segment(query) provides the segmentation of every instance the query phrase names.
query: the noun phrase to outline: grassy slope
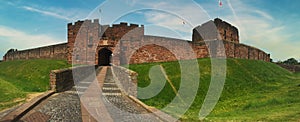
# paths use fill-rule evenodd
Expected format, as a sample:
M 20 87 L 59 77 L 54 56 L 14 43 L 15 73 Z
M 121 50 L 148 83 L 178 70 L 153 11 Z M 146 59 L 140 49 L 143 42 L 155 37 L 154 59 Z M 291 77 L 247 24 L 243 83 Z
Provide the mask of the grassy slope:
M 218 103 L 213 111 L 207 118 L 211 120 L 242 120 L 257 121 L 255 120 L 274 121 L 299 120 L 300 116 L 300 87 L 297 86 L 300 84 L 300 74 L 293 74 L 284 69 L 274 64 L 260 61 L 237 59 L 227 59 L 227 75 L 224 89 Z M 184 120 L 198 120 L 198 114 L 207 91 L 210 81 L 210 59 L 199 59 L 198 61 L 200 65 L 200 83 L 197 95 L 191 107 L 182 118 Z M 150 81 L 148 75 L 149 68 L 158 64 L 162 64 L 171 80 L 178 89 L 180 82 L 180 72 L 178 63 L 174 62 L 168 62 L 166 63 L 159 63 L 135 65 L 131 65 L 130 68 L 139 73 L 139 86 L 144 87 L 148 85 Z M 173 99 L 175 95 L 171 88 L 167 83 L 163 90 L 156 96 L 150 99 L 142 100 L 147 104 L 158 108 L 162 108 L 166 105 Z
M 27 61 L 21 61 L 1 62 L 0 65 L 0 110 L 11 106 L 16 104 L 21 101 L 15 99 L 20 99 L 25 98 L 28 93 L 33 92 L 42 92 L 48 90 L 49 86 L 49 74 L 50 70 L 58 69 L 67 67 L 71 66 L 65 61 L 59 60 L 31 60 Z
M 8 82 L 2 79 L 0 79 L 0 112 L 3 109 L 11 107 L 19 103 L 24 101 L 26 99 L 22 99 L 26 97 L 26 93 L 16 88 L 15 86 Z

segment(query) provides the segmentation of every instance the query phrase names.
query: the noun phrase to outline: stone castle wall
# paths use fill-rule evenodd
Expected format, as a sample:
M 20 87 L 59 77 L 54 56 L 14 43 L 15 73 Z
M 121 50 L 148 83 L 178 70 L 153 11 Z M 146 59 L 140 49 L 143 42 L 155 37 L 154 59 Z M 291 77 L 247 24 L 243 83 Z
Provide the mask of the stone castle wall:
M 32 49 L 22 50 L 19 51 L 14 49 L 9 50 L 3 57 L 4 61 L 20 60 L 37 59 L 57 59 L 66 60 L 67 54 L 67 43 L 61 43 L 63 44 L 58 44 L 54 45 L 46 46 Z
M 243 44 L 226 41 L 220 41 L 216 40 L 212 41 L 194 43 L 190 41 L 183 40 L 163 37 L 149 36 L 144 36 L 143 40 L 137 41 L 122 41 L 122 47 L 115 47 L 115 50 L 113 52 L 114 56 L 113 59 L 121 58 L 125 59 L 124 63 L 120 62 L 122 64 L 135 64 L 155 62 L 163 62 L 181 60 L 185 60 L 198 58 L 215 57 L 221 57 L 234 58 L 247 59 L 260 60 L 270 62 L 270 55 L 259 49 Z M 120 53 L 120 50 L 123 50 L 123 54 Z M 114 62 L 114 64 L 119 64 L 119 62 Z
M 285 64 L 277 63 L 277 65 L 281 66 L 281 67 L 286 69 L 292 72 L 296 72 L 296 73 L 300 72 L 300 66 L 296 65 L 291 65 Z
M 100 25 L 98 19 L 93 20 L 95 21 L 88 20 L 82 21 L 78 21 L 73 24 L 74 23 L 69 23 L 68 26 L 68 62 L 71 63 L 82 64 L 98 64 L 98 51 L 104 48 L 109 48 L 110 50 L 114 50 L 114 46 L 118 43 L 119 40 L 124 40 L 141 39 L 144 34 L 144 25 L 128 24 L 127 23 L 113 24 L 112 26 L 108 25 Z
M 202 42 L 204 41 L 203 36 L 205 36 L 200 34 L 204 34 L 208 32 L 213 33 L 217 33 L 217 35 L 212 35 L 216 38 L 213 39 L 223 40 L 231 42 L 239 43 L 239 33 L 237 28 L 226 22 L 218 18 L 214 19 L 214 21 L 210 21 L 208 22 L 198 26 L 193 29 L 193 33 L 192 38 L 193 42 Z M 218 32 L 214 32 L 214 28 L 216 31 Z M 207 40 L 207 37 L 206 38 Z
M 115 24 L 111 26 L 107 25 L 100 25 L 98 19 L 92 20 L 78 21 L 74 23 L 69 23 L 67 27 L 68 29 L 68 43 L 66 43 L 38 48 L 20 51 L 10 50 L 4 57 L 4 61 L 26 59 L 46 58 L 47 59 L 61 59 L 68 60 L 69 63 L 80 64 L 87 64 L 94 65 L 99 63 L 100 52 L 104 49 L 108 52 L 112 52 L 111 62 L 116 65 L 123 64 L 132 64 L 156 62 L 163 62 L 181 60 L 210 57 L 222 57 L 248 59 L 270 61 L 270 55 L 259 49 L 243 44 L 239 43 L 238 29 L 228 23 L 217 18 L 213 21 L 210 21 L 199 26 L 194 29 L 192 41 L 170 38 L 144 35 L 144 25 L 129 24 L 125 23 Z M 207 34 L 200 35 L 199 32 L 203 32 Z M 214 29 L 209 28 L 213 25 Z M 202 36 L 204 36 L 205 42 Z

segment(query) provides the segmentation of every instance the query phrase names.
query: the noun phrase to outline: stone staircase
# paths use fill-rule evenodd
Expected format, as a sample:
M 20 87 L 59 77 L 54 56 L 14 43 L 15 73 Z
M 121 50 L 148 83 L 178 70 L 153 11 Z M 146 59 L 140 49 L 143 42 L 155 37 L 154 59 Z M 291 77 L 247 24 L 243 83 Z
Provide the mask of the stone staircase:
M 102 95 L 105 96 L 121 96 L 122 94 L 120 89 L 117 85 L 113 78 L 111 71 L 111 70 L 109 67 L 107 70 L 106 78 L 103 84 L 102 91 Z
M 91 84 L 94 80 L 96 78 L 94 77 L 96 76 L 92 75 L 83 80 L 79 82 L 76 82 L 74 87 L 76 90 L 79 96 L 80 97 L 81 97 Z M 96 71 L 96 74 L 98 74 L 101 70 L 103 67 L 99 67 Z
M 114 80 L 112 72 L 111 67 L 103 67 L 103 70 L 99 69 L 101 73 L 97 73 L 98 81 L 102 91 L 95 90 L 95 92 L 100 92 L 100 94 L 90 94 L 89 95 L 90 89 L 94 89 L 93 84 L 93 80 L 88 78 L 76 84 L 76 88 L 78 92 L 80 97 L 83 95 L 83 97 L 87 96 L 85 103 L 90 103 L 91 107 L 87 106 L 81 108 L 82 110 L 83 121 L 92 121 L 93 122 L 97 120 L 108 121 L 129 121 L 127 122 L 136 121 L 146 121 L 153 122 L 162 121 L 158 117 L 152 114 L 145 114 L 149 113 L 146 109 L 141 106 L 133 101 L 125 95 L 123 95 L 121 90 L 118 86 Z M 97 116 L 95 118 L 86 110 L 96 110 Z M 98 95 L 94 97 L 93 95 Z M 92 97 L 92 99 L 88 98 Z
M 106 69 L 108 70 L 105 77 L 106 77 L 106 78 L 103 84 L 102 91 L 102 95 L 105 96 L 121 96 L 122 94 L 120 89 L 117 85 L 115 81 L 114 82 L 113 77 L 111 73 L 111 69 L 110 68 Z M 75 88 L 79 96 L 82 96 L 84 93 L 88 88 L 91 84 L 93 82 L 94 78 L 95 77 L 91 76 L 82 81 L 76 83 Z M 97 74 L 102 68 L 101 66 L 99 69 L 98 67 Z

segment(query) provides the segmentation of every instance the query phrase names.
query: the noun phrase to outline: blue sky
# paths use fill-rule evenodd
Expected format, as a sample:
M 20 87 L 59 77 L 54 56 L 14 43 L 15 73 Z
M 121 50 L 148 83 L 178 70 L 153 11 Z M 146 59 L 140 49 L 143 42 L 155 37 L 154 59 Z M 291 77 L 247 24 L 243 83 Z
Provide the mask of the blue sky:
M 101 0 L 72 0 L 72 2 L 65 0 L 2 0 L 0 3 L 0 56 L 2 57 L 8 49 L 12 48 L 23 49 L 46 45 L 66 42 L 67 33 L 66 30 L 67 23 L 88 18 L 97 18 L 101 17 L 101 23 L 106 24 L 117 23 L 123 21 L 145 25 L 145 31 L 147 35 L 156 35 L 180 38 L 190 40 L 192 28 L 211 19 L 218 17 L 232 24 L 238 28 L 240 32 L 240 42 L 257 47 L 269 53 L 274 60 L 284 60 L 291 57 L 300 58 L 299 52 L 300 36 L 298 27 L 300 27 L 300 16 L 299 11 L 300 1 L 296 0 L 222 0 L 223 6 L 221 7 L 218 6 L 218 0 L 174 0 L 170 1 L 162 0 L 153 0 L 149 1 L 143 0 L 111 0 L 107 1 Z

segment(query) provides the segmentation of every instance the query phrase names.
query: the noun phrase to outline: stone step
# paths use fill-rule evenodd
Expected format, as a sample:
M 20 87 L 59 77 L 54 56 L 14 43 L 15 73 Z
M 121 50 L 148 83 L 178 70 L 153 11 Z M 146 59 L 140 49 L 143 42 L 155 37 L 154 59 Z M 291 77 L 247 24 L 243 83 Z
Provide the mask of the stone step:
M 87 87 L 79 86 L 75 86 L 76 90 L 76 91 L 80 92 L 84 92 L 89 88 Z
M 113 85 L 117 83 L 114 82 L 105 82 L 102 84 Z
M 102 93 L 103 96 L 121 96 L 123 94 L 119 93 Z
M 92 84 L 77 84 L 74 86 L 84 87 L 88 87 Z
M 121 90 L 119 88 L 115 87 L 104 87 L 101 89 L 106 90 Z
M 117 89 L 118 90 L 114 90 L 110 89 L 112 90 L 107 90 L 103 89 L 102 92 L 105 93 L 121 93 L 121 90 Z
M 113 78 L 109 78 L 105 77 L 107 78 L 106 81 L 107 82 L 114 82 Z
M 66 91 L 63 93 L 75 94 L 77 94 L 77 91 L 69 90 L 70 91 Z
M 88 89 L 88 86 L 83 86 L 77 85 L 76 84 L 75 89 Z
M 85 94 L 83 93 L 85 92 L 77 91 L 76 94 L 81 95 Z
M 104 82 L 103 87 L 112 87 L 110 88 L 114 87 L 112 88 L 117 88 L 119 87 L 115 84 L 105 84 Z
M 81 96 L 85 93 L 81 91 L 77 91 L 77 93 L 80 97 Z
M 93 82 L 86 81 L 82 81 L 77 84 L 91 84 Z

